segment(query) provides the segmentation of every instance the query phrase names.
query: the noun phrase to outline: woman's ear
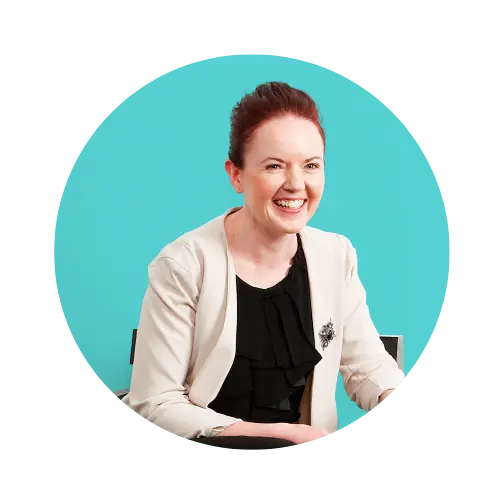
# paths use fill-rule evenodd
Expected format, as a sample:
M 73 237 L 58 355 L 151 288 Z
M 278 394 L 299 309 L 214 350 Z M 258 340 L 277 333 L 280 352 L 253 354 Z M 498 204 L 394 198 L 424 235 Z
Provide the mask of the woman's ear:
M 228 175 L 230 179 L 230 181 L 236 192 L 241 193 L 242 191 L 240 176 L 240 170 L 236 167 L 232 161 L 228 159 L 225 163 L 225 168 Z

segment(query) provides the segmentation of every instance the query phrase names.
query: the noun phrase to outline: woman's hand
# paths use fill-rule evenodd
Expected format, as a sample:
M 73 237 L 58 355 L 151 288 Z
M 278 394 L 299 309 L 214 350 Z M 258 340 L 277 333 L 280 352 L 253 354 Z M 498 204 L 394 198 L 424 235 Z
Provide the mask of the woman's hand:
M 301 424 L 283 424 L 284 428 L 284 432 L 281 437 L 289 440 L 297 444 L 301 444 L 307 442 L 323 437 L 329 434 L 327 430 L 313 427 L 309 425 Z
M 381 394 L 378 400 L 378 403 L 381 403 L 386 397 L 392 393 L 393 389 L 387 389 Z
M 272 437 L 289 440 L 297 444 L 305 443 L 324 436 L 328 434 L 328 430 L 313 427 L 309 425 L 301 424 L 279 423 L 259 423 L 240 421 L 229 426 L 216 436 L 249 436 Z

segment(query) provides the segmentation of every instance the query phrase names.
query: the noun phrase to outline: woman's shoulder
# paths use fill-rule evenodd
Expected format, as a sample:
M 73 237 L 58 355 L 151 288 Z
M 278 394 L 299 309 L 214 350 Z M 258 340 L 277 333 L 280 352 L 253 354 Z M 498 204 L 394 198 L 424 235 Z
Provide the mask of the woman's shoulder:
M 310 249 L 317 258 L 317 264 L 323 265 L 335 262 L 339 264 L 338 270 L 348 280 L 356 270 L 357 264 L 357 257 L 356 252 L 349 238 L 345 235 L 333 232 L 324 231 L 320 229 L 306 226 L 303 231 L 302 238 L 309 242 Z
M 185 269 L 194 270 L 195 266 L 200 265 L 204 262 L 206 256 L 214 254 L 225 256 L 226 249 L 223 222 L 223 216 L 219 216 L 196 228 L 186 232 L 171 242 L 164 246 L 151 263 L 151 266 L 163 260 L 170 260 L 175 262 Z
M 317 228 L 309 226 L 306 226 L 301 233 L 302 238 L 322 247 L 330 247 L 333 251 L 335 248 L 337 252 L 344 253 L 345 255 L 354 248 L 349 238 L 345 235 L 334 232 L 327 231 Z

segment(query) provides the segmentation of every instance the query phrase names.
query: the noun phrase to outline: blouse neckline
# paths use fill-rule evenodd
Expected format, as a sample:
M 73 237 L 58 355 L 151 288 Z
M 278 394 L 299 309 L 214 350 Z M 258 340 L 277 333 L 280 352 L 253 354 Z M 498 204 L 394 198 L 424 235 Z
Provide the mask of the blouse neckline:
M 273 286 L 265 288 L 257 287 L 253 286 L 246 282 L 237 275 L 236 276 L 237 283 L 238 283 L 245 289 L 257 295 L 263 294 L 267 296 L 274 293 L 283 292 L 285 286 L 289 281 L 293 274 L 295 268 L 305 265 L 305 261 L 303 251 L 301 239 L 299 233 L 296 233 L 297 241 L 297 249 L 295 254 L 292 259 L 292 263 L 286 276 Z

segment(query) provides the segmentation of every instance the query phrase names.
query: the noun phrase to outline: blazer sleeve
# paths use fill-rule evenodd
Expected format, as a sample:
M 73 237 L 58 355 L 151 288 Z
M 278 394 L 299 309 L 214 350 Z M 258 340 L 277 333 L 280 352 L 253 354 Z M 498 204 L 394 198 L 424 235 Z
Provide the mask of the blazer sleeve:
M 366 299 L 366 292 L 358 276 L 356 251 L 348 239 L 340 236 L 343 240 L 346 248 L 345 273 L 344 312 L 342 353 L 340 365 L 340 370 L 348 396 L 361 408 L 368 411 L 376 406 L 380 395 L 386 390 L 396 388 L 405 376 L 392 356 L 387 352 L 372 321 Z
M 229 425 L 240 420 L 191 403 L 188 398 L 189 387 L 186 382 L 190 362 L 198 295 L 197 276 L 171 257 L 158 257 L 149 266 L 149 282 L 142 306 L 137 333 L 132 377 L 130 391 L 123 401 L 139 414 L 165 430 L 186 438 L 194 438 L 202 436 L 212 436 Z

